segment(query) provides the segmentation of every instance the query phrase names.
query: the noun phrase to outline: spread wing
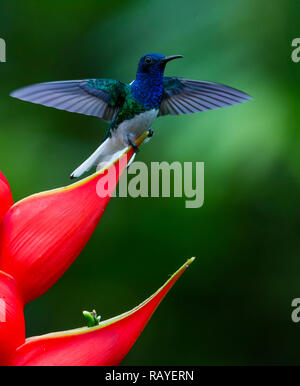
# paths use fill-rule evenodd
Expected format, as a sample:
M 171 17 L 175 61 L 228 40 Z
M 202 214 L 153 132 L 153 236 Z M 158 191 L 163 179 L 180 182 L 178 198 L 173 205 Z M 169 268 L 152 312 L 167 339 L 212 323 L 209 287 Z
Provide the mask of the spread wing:
M 245 93 L 236 89 L 220 84 L 211 82 L 192 80 L 182 78 L 170 77 L 164 77 L 164 92 L 159 114 L 160 116 L 170 114 L 172 115 L 187 114 L 224 107 L 244 102 L 253 98 Z
M 111 121 L 119 107 L 121 106 L 124 99 L 124 94 L 125 84 L 116 80 L 106 79 L 89 79 L 83 80 L 64 81 L 43 83 L 33 85 L 14 91 L 11 96 L 22 100 L 59 109 L 98 117 L 106 121 Z

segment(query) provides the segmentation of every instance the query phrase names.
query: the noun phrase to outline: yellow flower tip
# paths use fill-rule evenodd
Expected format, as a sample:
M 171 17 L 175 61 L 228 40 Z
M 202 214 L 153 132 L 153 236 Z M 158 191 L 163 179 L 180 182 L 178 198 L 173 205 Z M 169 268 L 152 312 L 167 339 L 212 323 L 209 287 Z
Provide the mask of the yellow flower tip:
M 187 269 L 192 263 L 193 263 L 196 258 L 197 257 L 190 257 L 192 258 L 188 259 L 185 265 Z
M 149 136 L 150 132 L 148 131 L 147 131 L 141 135 L 135 142 L 136 145 L 138 146 Z

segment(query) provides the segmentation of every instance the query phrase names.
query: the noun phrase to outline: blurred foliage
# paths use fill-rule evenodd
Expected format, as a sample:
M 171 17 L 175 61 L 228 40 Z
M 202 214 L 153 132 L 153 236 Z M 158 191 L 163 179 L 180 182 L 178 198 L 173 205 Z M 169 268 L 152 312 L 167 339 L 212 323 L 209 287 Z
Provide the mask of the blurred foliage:
M 299 364 L 300 326 L 291 322 L 291 301 L 300 295 L 299 225 L 300 161 L 299 103 L 300 65 L 291 62 L 291 41 L 299 35 L 299 2 L 281 0 L 271 3 L 257 0 L 167 1 L 110 1 L 88 0 L 81 2 L 55 0 L 45 2 L 12 0 L 0 2 L 0 36 L 7 41 L 7 64 L 0 63 L 1 88 L 0 92 L 1 136 L 0 168 L 10 180 L 15 200 L 39 191 L 69 184 L 68 174 L 95 149 L 104 134 L 105 124 L 98 119 L 42 107 L 8 98 L 9 92 L 22 86 L 43 81 L 106 77 L 129 81 L 133 80 L 139 56 L 147 52 L 184 55 L 185 59 L 171 63 L 166 74 L 222 82 L 247 92 L 255 98 L 251 102 L 221 110 L 186 116 L 161 118 L 154 124 L 155 136 L 139 153 L 138 161 L 205 161 L 205 206 L 199 209 L 185 209 L 184 198 L 150 199 L 115 198 L 110 203 L 96 231 L 81 255 L 60 281 L 46 294 L 26 307 L 27 335 L 34 335 L 84 325 L 81 310 L 95 308 L 104 319 L 130 309 L 148 296 L 188 257 L 196 255 L 198 259 L 165 300 L 124 362 L 129 365 L 248 364 Z

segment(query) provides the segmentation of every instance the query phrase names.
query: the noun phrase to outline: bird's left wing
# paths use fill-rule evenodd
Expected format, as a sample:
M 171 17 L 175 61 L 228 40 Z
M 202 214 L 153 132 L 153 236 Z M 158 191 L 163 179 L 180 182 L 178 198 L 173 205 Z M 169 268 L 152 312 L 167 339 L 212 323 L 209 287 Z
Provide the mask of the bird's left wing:
M 10 96 L 23 100 L 63 110 L 89 115 L 96 116 L 106 121 L 111 121 L 115 113 L 122 104 L 122 99 L 124 95 L 125 84 L 116 80 L 110 79 L 87 79 L 85 80 L 78 80 L 41 83 L 33 85 L 14 91 Z
M 191 80 L 182 78 L 170 77 L 164 77 L 163 83 L 164 87 L 163 97 L 159 113 L 160 116 L 169 114 L 172 115 L 187 114 L 224 107 L 244 102 L 252 98 L 245 93 L 236 89 L 217 83 L 203 81 Z

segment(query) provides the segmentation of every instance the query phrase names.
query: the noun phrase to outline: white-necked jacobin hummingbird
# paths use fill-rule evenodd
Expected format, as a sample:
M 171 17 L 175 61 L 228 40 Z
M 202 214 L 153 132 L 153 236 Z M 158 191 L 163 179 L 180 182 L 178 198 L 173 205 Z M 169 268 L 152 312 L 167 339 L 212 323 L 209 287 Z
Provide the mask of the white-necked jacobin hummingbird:
M 96 151 L 80 166 L 71 174 L 71 178 L 79 177 L 94 166 L 101 168 L 112 162 L 117 156 L 121 152 L 130 145 L 136 149 L 134 141 L 148 129 L 151 136 L 152 132 L 151 126 L 158 116 L 188 114 L 237 104 L 252 99 L 249 95 L 230 87 L 217 83 L 174 77 L 164 77 L 164 71 L 167 63 L 171 60 L 184 57 L 180 55 L 166 56 L 159 54 L 146 54 L 139 61 L 136 78 L 132 83 L 128 84 L 112 79 L 91 79 L 71 81 L 65 81 L 42 83 L 26 87 L 16 91 L 11 94 L 15 98 L 59 109 L 98 117 L 110 123 L 108 131 L 103 141 Z

